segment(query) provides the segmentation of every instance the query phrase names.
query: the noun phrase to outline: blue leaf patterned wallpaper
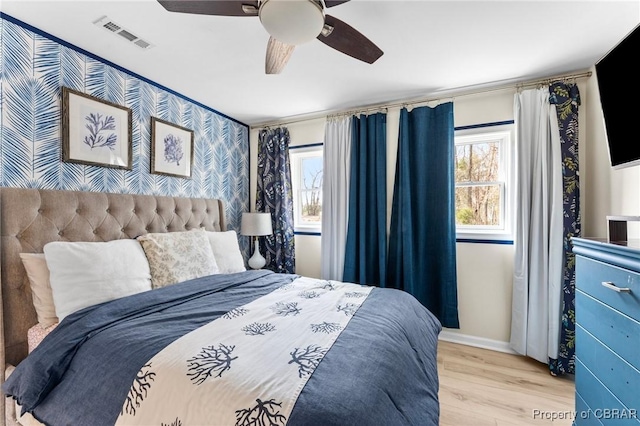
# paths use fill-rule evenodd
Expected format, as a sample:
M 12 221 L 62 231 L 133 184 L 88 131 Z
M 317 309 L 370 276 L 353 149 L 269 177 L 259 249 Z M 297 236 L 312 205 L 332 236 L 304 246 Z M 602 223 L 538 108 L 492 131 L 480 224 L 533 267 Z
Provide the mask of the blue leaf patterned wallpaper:
M 1 15 L 0 23 L 0 185 L 5 186 L 190 197 L 219 198 L 225 201 L 228 228 L 238 230 L 242 212 L 249 210 L 249 130 L 247 126 L 145 79 L 41 32 L 6 15 Z M 62 85 L 133 109 L 133 169 L 127 170 L 90 166 L 61 162 L 61 89 Z M 194 130 L 194 159 L 191 179 L 150 174 L 151 116 Z M 249 241 L 240 241 L 243 252 L 248 253 Z

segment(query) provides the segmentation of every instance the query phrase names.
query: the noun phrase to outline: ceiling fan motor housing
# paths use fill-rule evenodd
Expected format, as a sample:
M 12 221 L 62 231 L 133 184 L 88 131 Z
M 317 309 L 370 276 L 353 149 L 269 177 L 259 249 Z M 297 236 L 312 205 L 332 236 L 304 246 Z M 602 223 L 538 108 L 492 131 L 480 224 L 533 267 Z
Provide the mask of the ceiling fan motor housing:
M 324 8 L 322 2 L 311 0 L 265 0 L 260 3 L 259 16 L 262 24 L 269 34 L 278 40 L 286 44 L 294 45 L 303 44 L 316 38 L 321 32 L 324 26 L 325 21 Z

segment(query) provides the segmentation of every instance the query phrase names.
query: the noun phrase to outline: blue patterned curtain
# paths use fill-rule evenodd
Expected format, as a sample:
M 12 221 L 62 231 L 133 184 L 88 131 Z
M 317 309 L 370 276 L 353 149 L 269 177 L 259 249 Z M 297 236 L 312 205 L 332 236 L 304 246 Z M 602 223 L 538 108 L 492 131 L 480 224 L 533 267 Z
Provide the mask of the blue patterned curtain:
M 578 154 L 578 108 L 580 104 L 580 97 L 579 90 L 576 84 L 567 84 L 563 82 L 555 82 L 549 86 L 550 104 L 556 105 L 561 144 L 563 187 L 563 250 L 564 248 L 562 295 L 562 316 L 558 359 L 549 359 L 550 372 L 554 375 L 573 374 L 575 366 L 575 257 L 572 251 L 571 237 L 580 237 L 581 229 Z
M 293 217 L 293 200 L 289 153 L 290 134 L 287 128 L 280 127 L 275 129 L 264 129 L 259 132 L 258 151 L 258 169 L 256 207 L 256 212 L 271 212 L 272 216 L 273 234 L 260 239 L 260 251 L 265 255 L 266 263 L 266 268 L 279 273 L 295 273 L 295 247 Z
M 410 112 L 405 108 L 401 109 L 399 140 L 391 222 L 388 276 L 388 286 L 404 290 L 413 295 L 438 318 L 444 327 L 459 328 L 457 300 L 456 249 L 454 179 L 454 126 L 453 103 L 447 102 L 434 108 L 426 107 L 415 108 Z
M 386 226 L 387 217 L 386 206 L 386 113 L 378 113 L 367 116 L 354 117 L 352 124 L 351 161 L 348 218 L 343 281 L 384 287 L 386 282 L 386 261 L 387 257 Z

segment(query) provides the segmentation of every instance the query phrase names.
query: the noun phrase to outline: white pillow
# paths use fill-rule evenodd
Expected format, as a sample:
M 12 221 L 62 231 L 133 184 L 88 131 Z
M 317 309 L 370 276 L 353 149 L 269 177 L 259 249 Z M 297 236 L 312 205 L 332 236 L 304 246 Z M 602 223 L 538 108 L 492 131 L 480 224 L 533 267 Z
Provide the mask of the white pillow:
M 46 262 L 44 253 L 20 253 L 21 260 L 26 271 L 30 284 L 33 305 L 36 311 L 39 324 L 45 328 L 59 322 L 57 317 L 49 278 L 50 274 Z
M 138 237 L 150 266 L 153 288 L 158 288 L 200 277 L 218 273 L 218 267 L 204 230 L 196 229 L 197 230 L 162 233 L 150 233 Z
M 221 274 L 240 272 L 246 271 L 244 259 L 240 250 L 237 235 L 235 231 L 232 230 L 224 232 L 215 232 L 207 231 L 207 235 L 215 259 Z
M 56 312 L 60 321 L 70 314 L 86 307 L 149 290 L 151 289 L 151 279 L 150 268 L 140 243 L 135 240 L 124 239 L 105 242 L 50 242 L 43 247 L 50 274 L 50 280 Z

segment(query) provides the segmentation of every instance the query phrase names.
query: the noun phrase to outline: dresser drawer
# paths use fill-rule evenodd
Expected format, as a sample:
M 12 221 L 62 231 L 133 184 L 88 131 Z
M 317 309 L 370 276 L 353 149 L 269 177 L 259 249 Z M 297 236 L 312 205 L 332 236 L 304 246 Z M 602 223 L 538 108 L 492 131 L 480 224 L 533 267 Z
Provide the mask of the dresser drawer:
M 638 341 L 640 337 L 640 322 L 621 314 L 610 307 L 596 300 L 590 296 L 579 290 L 576 293 L 576 320 L 579 325 L 588 331 L 605 345 L 610 348 L 615 348 L 615 352 L 622 358 L 637 369 L 640 370 L 640 353 Z
M 576 324 L 576 358 L 587 367 L 598 380 L 618 399 L 624 406 L 632 408 L 640 408 L 640 372 L 617 355 L 599 341 L 583 328 L 580 324 Z M 579 381 L 579 374 L 576 372 L 576 381 Z M 580 391 L 578 382 L 575 387 Z
M 640 322 L 640 274 L 621 268 L 580 256 L 576 256 L 576 287 L 580 290 L 596 299 L 601 301 Z M 629 293 L 617 292 L 602 285 L 603 282 L 610 282 L 619 287 L 626 287 L 631 290 Z
M 575 402 L 576 412 L 574 426 L 603 426 L 602 422 L 597 419 L 595 415 L 591 415 L 593 411 L 584 400 L 579 393 L 576 392 L 575 398 Z
M 583 425 L 612 424 L 616 426 L 640 426 L 640 420 L 633 417 L 633 412 L 623 405 L 592 373 L 579 359 L 576 359 L 576 425 Z M 636 414 L 640 417 L 640 409 Z

